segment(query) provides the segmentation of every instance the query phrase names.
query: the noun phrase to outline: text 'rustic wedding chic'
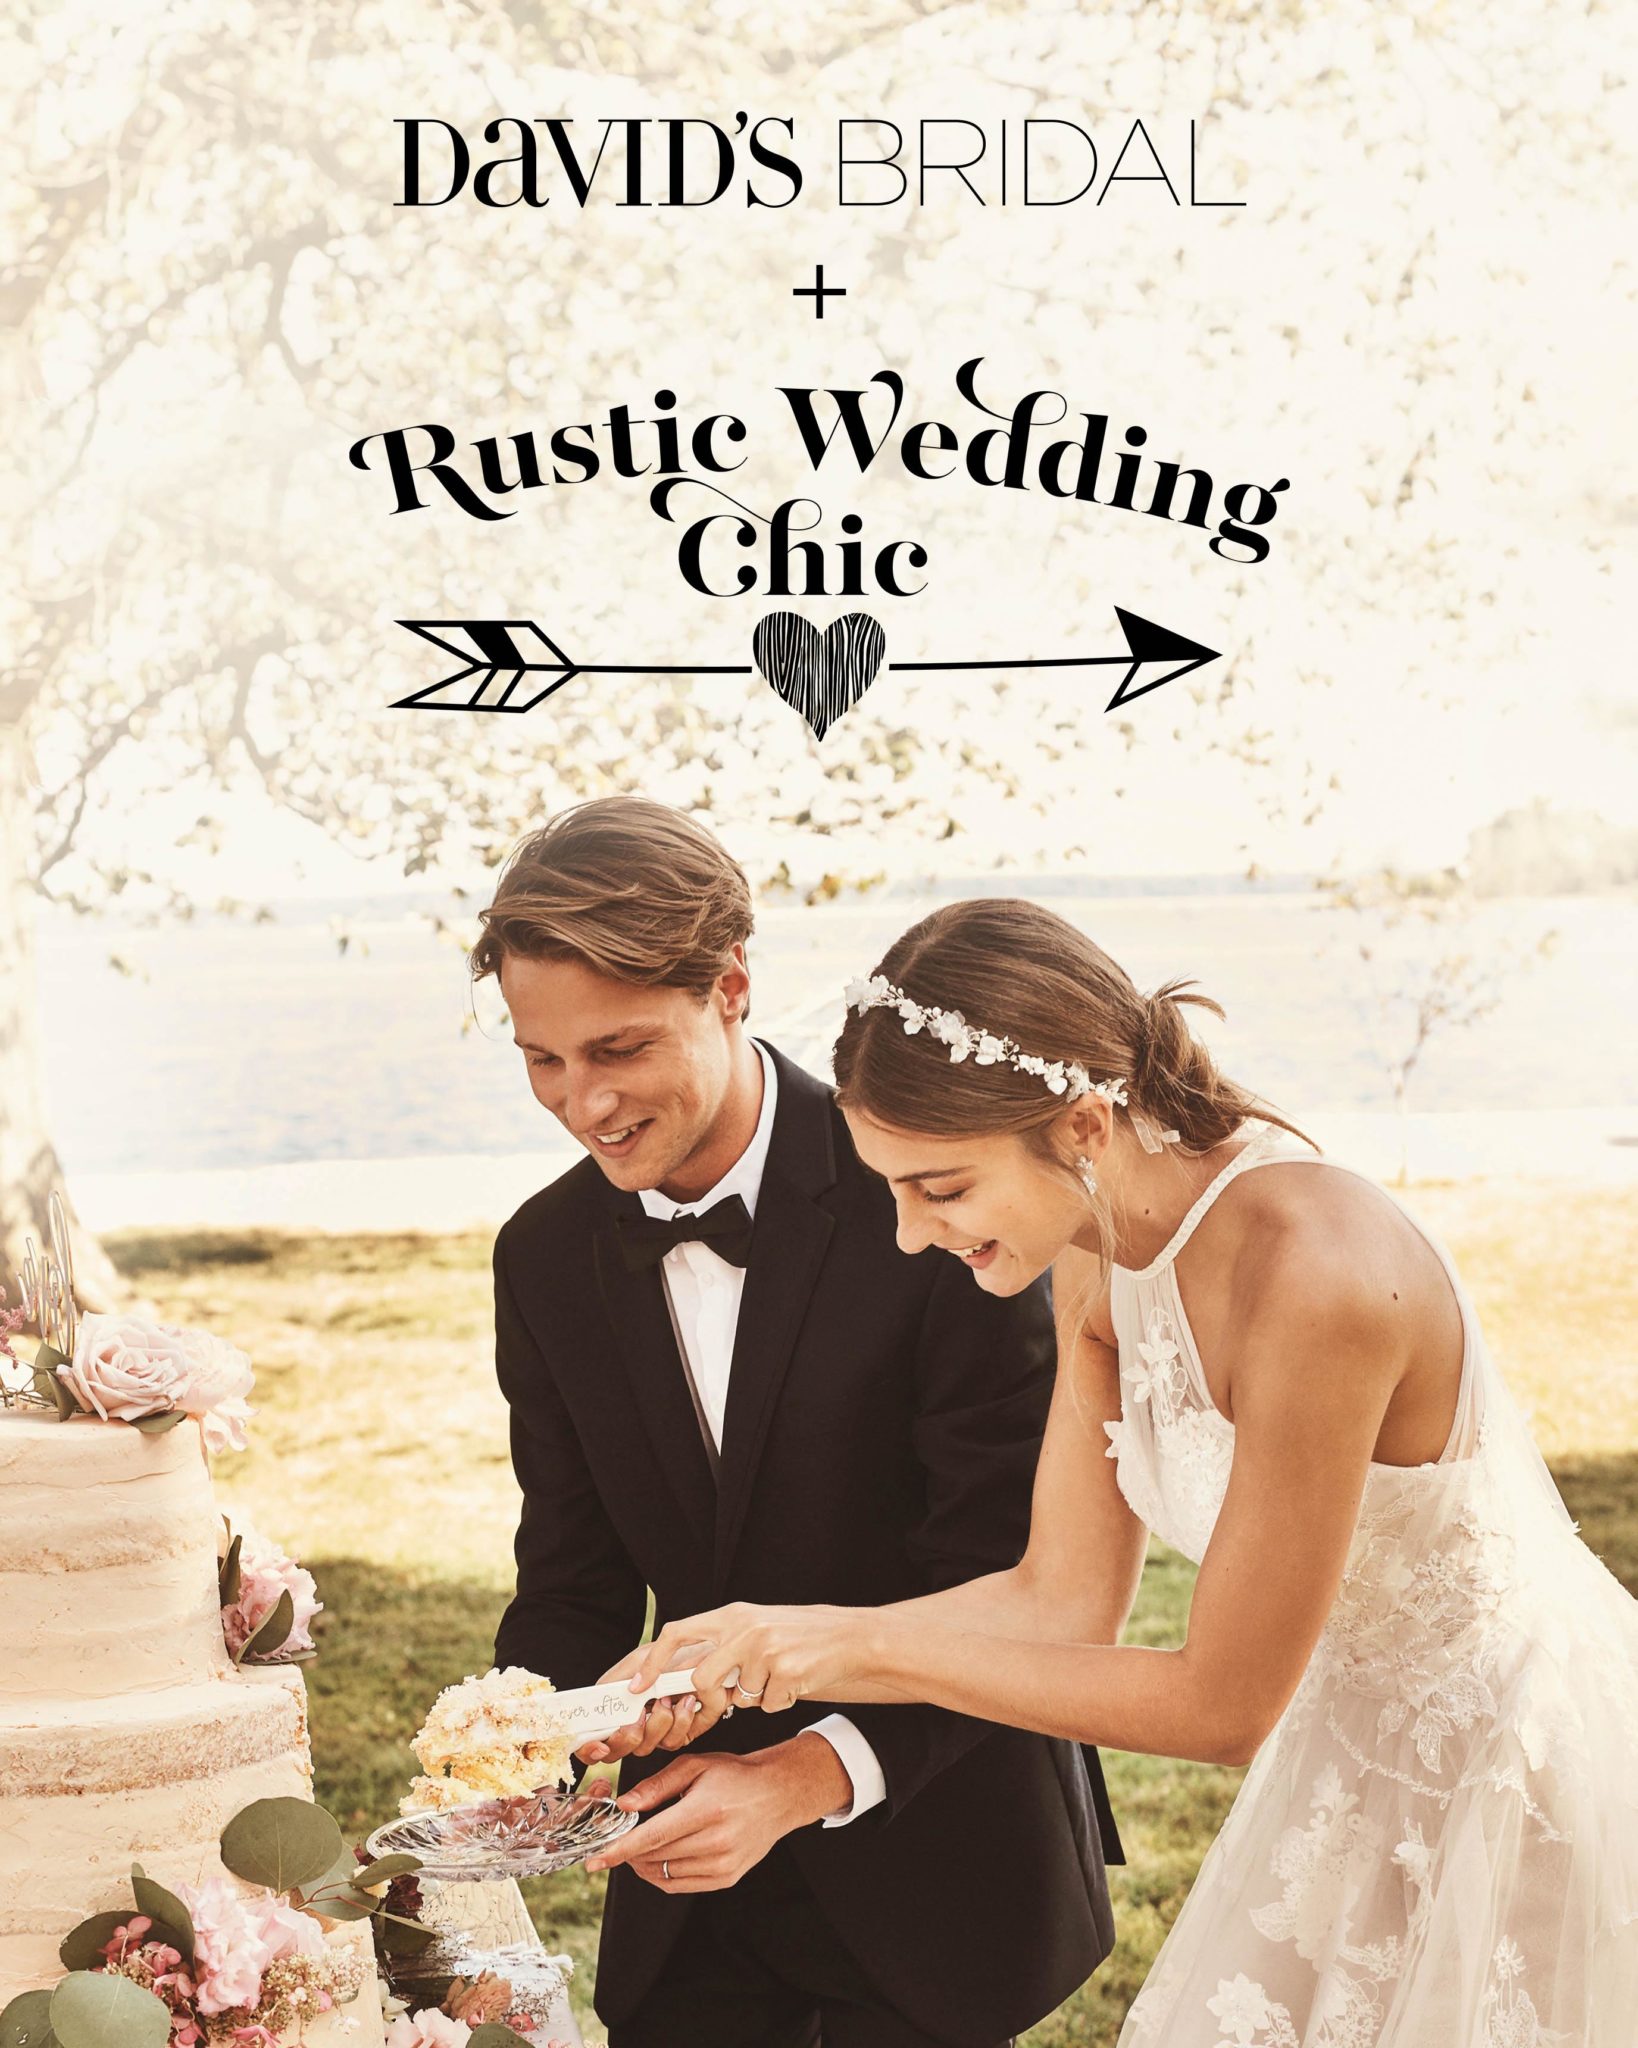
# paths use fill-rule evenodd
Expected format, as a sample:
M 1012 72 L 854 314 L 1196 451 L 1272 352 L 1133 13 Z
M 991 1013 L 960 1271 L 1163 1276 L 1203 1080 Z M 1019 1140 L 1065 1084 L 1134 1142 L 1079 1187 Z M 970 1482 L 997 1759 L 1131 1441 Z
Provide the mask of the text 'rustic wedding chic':
M 523 491 L 590 482 L 606 472 L 625 479 L 653 476 L 649 504 L 661 519 L 683 527 L 677 562 L 686 581 L 707 595 L 862 595 L 871 587 L 889 596 L 914 596 L 927 586 L 906 576 L 928 566 L 929 552 L 918 540 L 876 540 L 867 563 L 863 518 L 850 510 L 839 521 L 841 541 L 795 540 L 823 524 L 824 510 L 813 498 L 788 497 L 766 515 L 687 469 L 683 450 L 697 467 L 724 476 L 746 465 L 747 423 L 732 411 L 706 414 L 689 423 L 677 416 L 677 394 L 664 387 L 654 393 L 652 418 L 617 403 L 601 419 L 478 439 L 460 449 L 452 429 L 435 422 L 368 434 L 352 444 L 348 458 L 358 470 L 386 469 L 396 514 L 447 501 L 477 521 L 503 521 L 520 508 L 501 502 Z M 1083 410 L 1057 439 L 1048 433 L 1071 419 L 1070 400 L 1054 389 L 1031 389 L 1002 411 L 979 395 L 980 356 L 955 371 L 962 424 L 927 417 L 899 427 L 907 383 L 896 369 L 878 370 L 865 388 L 781 386 L 804 454 L 816 474 L 829 459 L 863 478 L 882 457 L 919 482 L 936 483 L 960 476 L 982 488 L 1047 495 L 1207 529 L 1209 550 L 1225 562 L 1252 565 L 1266 560 L 1272 543 L 1266 532 L 1291 481 L 1235 482 L 1220 493 L 1211 470 L 1150 456 L 1146 427 L 1127 425 L 1113 447 L 1108 413 Z M 689 490 L 708 493 L 722 503 L 700 512 Z

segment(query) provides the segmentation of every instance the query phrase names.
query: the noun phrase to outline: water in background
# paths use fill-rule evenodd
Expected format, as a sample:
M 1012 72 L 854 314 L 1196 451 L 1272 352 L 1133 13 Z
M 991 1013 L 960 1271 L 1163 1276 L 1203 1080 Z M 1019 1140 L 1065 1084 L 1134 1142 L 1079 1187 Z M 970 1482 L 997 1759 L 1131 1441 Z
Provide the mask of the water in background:
M 351 946 L 340 953 L 327 906 L 297 906 L 275 924 L 252 927 L 211 920 L 150 933 L 53 918 L 42 929 L 41 991 L 51 1123 L 69 1176 L 257 1168 L 288 1162 L 561 1152 L 563 1139 L 532 1099 L 505 1027 L 473 1028 L 462 952 L 433 937 L 423 914 L 382 906 L 350 919 Z M 1301 890 L 1135 894 L 1097 897 L 1066 883 L 1009 881 L 1008 893 L 1031 888 L 1088 930 L 1147 988 L 1174 974 L 1192 974 L 1230 1013 L 1210 1034 L 1227 1069 L 1296 1115 L 1391 1109 L 1391 1082 L 1376 1051 L 1377 987 L 1358 953 L 1359 923 Z M 1444 1112 L 1560 1111 L 1631 1103 L 1630 1021 L 1638 1008 L 1638 903 L 1608 896 L 1489 903 L 1468 939 L 1479 947 L 1527 943 L 1548 927 L 1561 935 L 1553 957 L 1508 981 L 1494 1015 L 1430 1043 L 1413 1080 L 1412 1106 Z M 886 893 L 822 907 L 765 904 L 753 944 L 753 1026 L 823 1072 L 846 978 L 871 967 L 886 942 L 940 896 Z M 143 969 L 139 978 L 107 965 L 111 948 Z

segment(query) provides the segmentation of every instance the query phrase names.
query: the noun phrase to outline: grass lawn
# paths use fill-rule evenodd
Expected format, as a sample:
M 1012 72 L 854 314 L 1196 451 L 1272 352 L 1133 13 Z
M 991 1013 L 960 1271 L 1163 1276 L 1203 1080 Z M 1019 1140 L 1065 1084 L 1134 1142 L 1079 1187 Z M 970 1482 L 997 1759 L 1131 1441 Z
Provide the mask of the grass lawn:
M 118 1264 L 168 1316 L 229 1332 L 257 1361 L 259 1414 L 249 1452 L 219 1462 L 220 1495 L 314 1569 L 325 1604 L 319 1660 L 308 1669 L 318 1796 L 357 1834 L 391 1816 L 414 1764 L 406 1742 L 438 1687 L 488 1665 L 494 1627 L 507 1596 L 516 1501 L 490 1359 L 489 1245 L 487 1239 L 124 1232 L 109 1241 Z M 1638 1228 L 1638 1192 L 1508 1183 L 1420 1186 L 1407 1199 L 1453 1251 L 1511 1383 L 1532 1412 L 1538 1437 L 1587 1539 L 1629 1586 L 1638 1589 L 1638 1393 L 1629 1274 Z M 1108 1779 L 1131 1863 L 1114 1881 L 1120 1945 L 1089 1986 L 1027 2036 L 1028 2048 L 1100 2048 L 1111 2042 L 1238 1786 L 1238 1771 L 1114 1753 Z M 534 1883 L 529 1900 L 546 1943 L 577 1959 L 576 2006 L 588 2031 L 601 1884 L 575 1872 Z M 1181 1639 L 1193 1573 L 1181 1559 L 1155 1546 L 1128 1639 L 1163 1644 Z

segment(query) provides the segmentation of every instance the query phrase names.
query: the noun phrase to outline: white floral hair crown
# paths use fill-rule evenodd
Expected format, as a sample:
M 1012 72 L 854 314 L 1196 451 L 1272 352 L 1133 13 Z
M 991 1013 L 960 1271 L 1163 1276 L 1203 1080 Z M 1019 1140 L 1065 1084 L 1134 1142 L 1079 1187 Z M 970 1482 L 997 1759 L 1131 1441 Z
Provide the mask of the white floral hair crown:
M 1013 1040 L 971 1025 L 960 1011 L 917 1003 L 882 974 L 850 981 L 843 990 L 847 1006 L 861 1014 L 876 1007 L 896 1010 L 907 1036 L 926 1030 L 929 1036 L 945 1045 L 953 1064 L 972 1059 L 976 1065 L 1006 1064 L 1042 1080 L 1050 1091 L 1070 1102 L 1094 1092 L 1114 1106 L 1126 1108 L 1144 1150 L 1157 1153 L 1164 1143 L 1178 1142 L 1177 1131 L 1161 1131 L 1141 1112 L 1130 1108 L 1125 1078 L 1093 1080 L 1085 1067 L 1073 1061 L 1052 1061 L 1027 1053 Z

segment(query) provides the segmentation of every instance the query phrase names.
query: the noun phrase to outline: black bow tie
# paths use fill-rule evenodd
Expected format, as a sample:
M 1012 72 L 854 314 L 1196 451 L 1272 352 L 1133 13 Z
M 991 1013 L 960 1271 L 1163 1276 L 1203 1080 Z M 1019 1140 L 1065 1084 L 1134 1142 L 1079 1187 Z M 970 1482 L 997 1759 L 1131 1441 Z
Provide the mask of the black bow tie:
M 753 1221 L 742 1198 L 736 1194 L 720 1200 L 702 1214 L 682 1213 L 667 1221 L 643 1215 L 623 1215 L 616 1217 L 616 1228 L 626 1268 L 634 1272 L 661 1261 L 676 1245 L 700 1240 L 727 1262 L 743 1268 L 748 1261 Z

